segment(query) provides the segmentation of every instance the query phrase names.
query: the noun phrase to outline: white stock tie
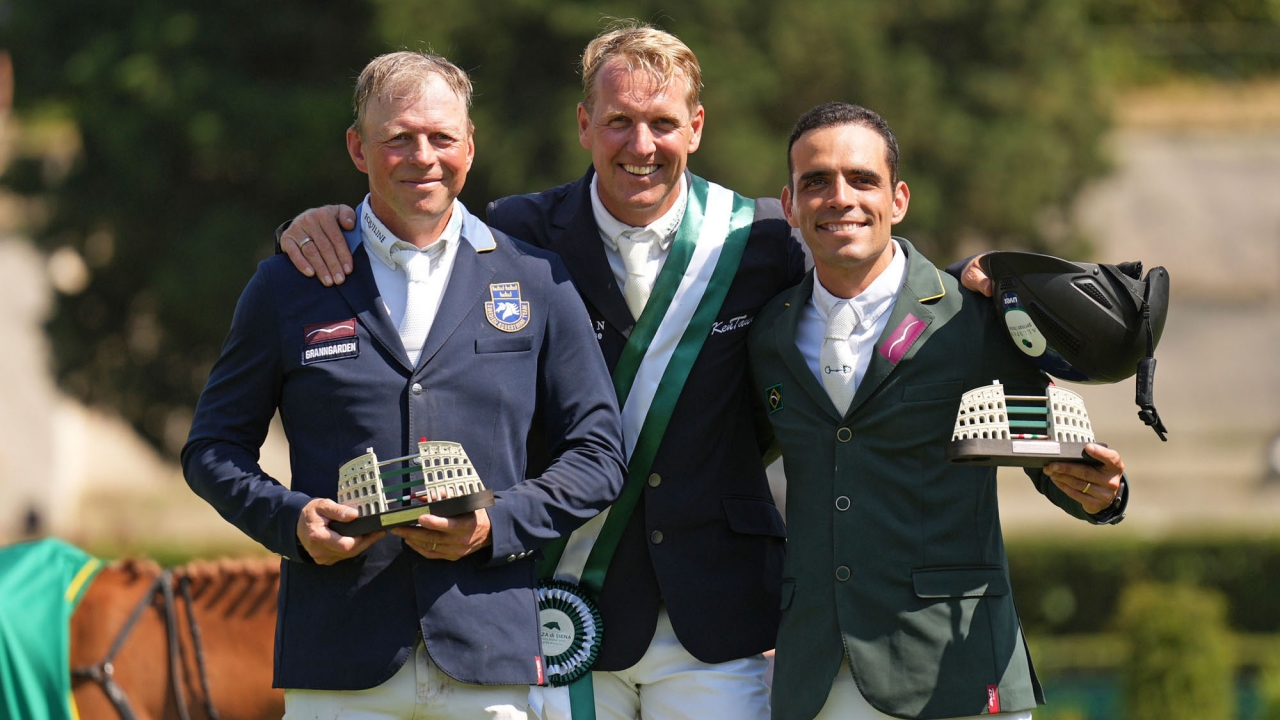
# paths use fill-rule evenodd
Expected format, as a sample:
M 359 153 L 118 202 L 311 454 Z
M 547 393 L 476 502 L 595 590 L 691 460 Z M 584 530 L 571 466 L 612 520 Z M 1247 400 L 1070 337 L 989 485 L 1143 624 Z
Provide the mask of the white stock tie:
M 856 319 L 855 312 L 850 302 L 842 301 L 832 308 L 827 323 L 825 336 L 820 355 L 824 387 L 836 408 L 842 416 L 847 412 L 855 393 L 854 378 L 855 357 L 849 343 L 849 338 L 854 328 Z
M 411 364 L 416 366 L 425 340 L 433 322 L 436 310 L 433 306 L 429 283 L 433 261 L 440 256 L 443 249 L 443 241 L 438 241 L 423 252 L 415 248 L 398 248 L 393 251 L 397 261 L 406 274 L 408 280 L 405 312 L 399 328 L 400 336 Z
M 652 290 L 645 272 L 650 252 L 650 233 L 643 231 L 629 231 L 623 233 L 617 240 L 617 245 L 627 273 L 627 279 L 623 290 L 624 298 L 634 318 L 638 320 L 644 309 Z

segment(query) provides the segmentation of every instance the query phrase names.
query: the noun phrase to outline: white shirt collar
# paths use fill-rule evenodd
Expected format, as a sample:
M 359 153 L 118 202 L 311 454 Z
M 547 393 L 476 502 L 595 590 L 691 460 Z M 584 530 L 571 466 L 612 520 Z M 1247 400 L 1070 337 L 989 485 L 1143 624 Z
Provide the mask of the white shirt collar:
M 904 251 L 897 241 L 890 239 L 894 247 L 894 255 L 889 266 L 860 294 L 849 300 L 836 297 L 825 288 L 815 275 L 813 286 L 812 300 L 822 321 L 826 323 L 836 305 L 842 302 L 848 302 L 853 308 L 856 320 L 855 329 L 869 327 L 891 306 L 904 282 L 906 271 L 906 260 Z
M 658 238 L 660 249 L 664 251 L 668 249 L 684 216 L 688 203 L 688 190 L 686 180 L 682 172 L 680 179 L 677 201 L 667 212 L 652 223 L 641 229 L 650 232 Z M 610 249 L 617 250 L 617 239 L 625 232 L 637 229 L 615 218 L 604 206 L 599 196 L 598 184 L 599 174 L 593 174 L 591 182 L 591 198 L 594 218 L 603 238 Z
M 400 268 L 400 264 L 395 258 L 395 251 L 403 249 L 420 249 L 394 235 L 373 212 L 370 205 L 370 197 L 367 195 L 358 212 L 362 238 L 368 247 L 370 254 L 382 261 L 386 266 L 394 270 Z M 452 205 L 450 219 L 436 241 L 425 248 L 420 248 L 422 252 L 435 253 L 460 240 L 464 212 L 459 201 L 455 198 Z

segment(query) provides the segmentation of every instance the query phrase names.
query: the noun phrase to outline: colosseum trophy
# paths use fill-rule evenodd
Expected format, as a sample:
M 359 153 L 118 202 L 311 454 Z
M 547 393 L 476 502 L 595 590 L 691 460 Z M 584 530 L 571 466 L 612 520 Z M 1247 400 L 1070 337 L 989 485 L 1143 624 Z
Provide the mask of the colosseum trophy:
M 418 454 L 379 462 L 373 449 L 341 466 L 339 473 L 337 502 L 359 510 L 360 516 L 352 521 L 332 521 L 329 527 L 345 535 L 353 536 L 416 523 L 420 515 L 431 514 L 443 517 L 451 517 L 493 506 L 493 492 L 485 487 L 460 443 L 422 440 L 418 442 Z M 403 477 L 405 482 L 384 485 L 384 480 Z
M 992 384 L 969 391 L 962 396 L 952 439 L 946 449 L 946 459 L 955 464 L 1038 468 L 1052 462 L 1079 462 L 1097 466 L 1102 464 L 1083 451 L 1086 443 L 1105 444 L 1096 442 L 1083 400 L 1077 393 L 1055 385 L 1047 386 L 1045 395 L 1007 395 L 998 379 Z

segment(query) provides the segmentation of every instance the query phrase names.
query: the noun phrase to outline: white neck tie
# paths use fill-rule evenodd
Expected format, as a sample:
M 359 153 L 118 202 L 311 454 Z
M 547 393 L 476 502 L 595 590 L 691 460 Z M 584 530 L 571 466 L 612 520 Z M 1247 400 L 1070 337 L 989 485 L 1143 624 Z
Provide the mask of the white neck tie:
M 854 383 L 854 374 L 855 358 L 849 343 L 849 338 L 854 328 L 856 317 L 851 303 L 842 301 L 832 308 L 828 319 L 825 336 L 820 355 L 824 387 L 836 408 L 842 416 L 847 413 L 856 390 Z
M 646 272 L 650 250 L 651 233 L 644 231 L 629 231 L 622 234 L 616 241 L 627 273 L 627 278 L 623 292 L 627 304 L 635 320 L 640 317 L 650 296 L 652 288 Z
M 433 302 L 429 284 L 433 262 L 441 253 L 444 241 L 438 241 L 423 251 L 413 248 L 395 248 L 393 254 L 408 278 L 405 312 L 399 328 L 400 336 L 411 364 L 416 366 L 424 343 L 433 322 L 436 309 Z

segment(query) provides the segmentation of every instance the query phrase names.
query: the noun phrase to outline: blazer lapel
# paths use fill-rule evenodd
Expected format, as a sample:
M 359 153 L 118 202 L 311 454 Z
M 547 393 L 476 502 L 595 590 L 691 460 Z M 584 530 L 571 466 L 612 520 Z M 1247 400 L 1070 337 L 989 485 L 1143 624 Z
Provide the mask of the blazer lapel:
M 906 276 L 885 329 L 877 340 L 868 368 L 851 403 L 850 413 L 855 412 L 877 389 L 895 368 L 910 361 L 933 332 L 954 314 L 955 310 L 935 303 L 946 295 L 940 272 L 905 240 L 896 238 L 906 255 L 908 265 Z
M 628 337 L 635 324 L 609 263 L 594 216 L 590 193 L 590 182 L 595 170 L 589 169 L 585 176 L 577 182 L 552 220 L 558 232 L 553 233 L 548 248 L 559 255 L 568 269 L 580 293 L 607 321 L 621 332 L 624 337 Z
M 419 358 L 418 368 L 422 367 L 435 355 L 468 315 L 488 294 L 488 286 L 497 271 L 486 255 L 476 251 L 464 234 L 461 238 L 446 289 Z
M 336 286 L 345 301 L 357 315 L 359 321 L 376 341 L 384 347 L 407 370 L 412 370 L 397 329 L 393 325 L 382 301 L 370 266 L 371 260 L 364 245 L 360 243 L 352 251 L 353 272 L 349 275 L 345 283 Z
M 787 306 L 781 315 L 776 326 L 774 342 L 789 372 L 815 403 L 837 422 L 842 419 L 822 384 L 814 374 L 799 349 L 797 342 L 798 323 L 812 294 L 815 278 L 812 269 L 796 287 L 786 292 L 789 296 L 785 301 Z

